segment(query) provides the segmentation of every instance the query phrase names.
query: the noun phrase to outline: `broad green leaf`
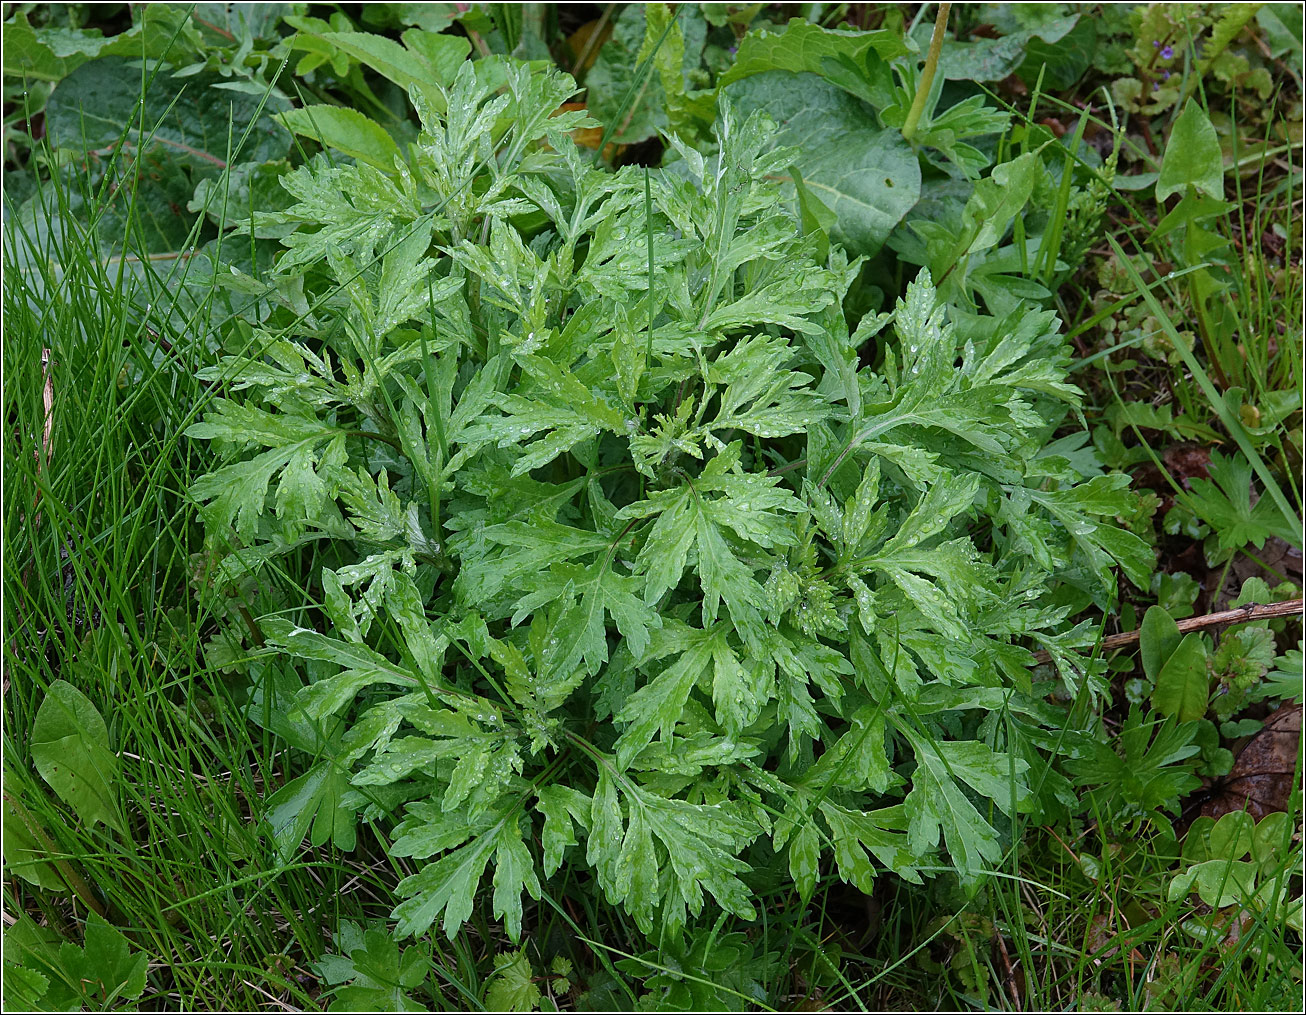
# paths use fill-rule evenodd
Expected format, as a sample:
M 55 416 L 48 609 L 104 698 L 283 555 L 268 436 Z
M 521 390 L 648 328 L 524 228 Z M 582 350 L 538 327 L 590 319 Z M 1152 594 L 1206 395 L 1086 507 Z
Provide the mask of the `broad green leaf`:
M 113 158 L 97 156 L 84 163 L 88 185 L 104 193 L 122 192 L 113 200 L 97 201 L 93 216 L 80 207 L 80 197 L 52 214 L 33 201 L 28 213 L 34 218 L 18 233 L 14 256 L 48 258 L 55 250 L 39 238 L 51 230 L 71 238 L 74 220 L 79 233 L 89 227 L 97 250 L 103 257 L 122 255 L 124 237 L 129 237 L 133 251 L 155 255 L 165 264 L 182 255 L 191 241 L 195 217 L 182 212 L 192 200 L 197 183 L 217 182 L 231 165 L 280 159 L 288 153 L 290 136 L 271 119 L 271 114 L 289 107 L 286 99 L 274 90 L 263 107 L 259 96 L 229 90 L 221 78 L 205 73 L 181 80 L 168 73 L 143 74 L 138 61 L 141 55 L 160 56 L 175 35 L 177 55 L 182 57 L 199 35 L 192 25 L 176 36 L 187 15 L 177 9 L 163 15 L 166 5 L 150 5 L 138 19 L 143 33 L 104 45 L 104 52 L 121 51 L 128 59 L 107 55 L 79 66 L 52 93 L 45 108 L 46 131 L 51 144 L 81 163 L 86 153 L 113 151 Z M 74 63 L 81 59 L 70 52 L 86 40 L 74 29 L 57 29 L 50 44 Z M 203 273 L 213 251 L 188 251 L 199 255 L 190 270 L 196 275 Z M 179 301 L 178 312 L 189 302 L 184 294 L 172 293 L 167 302 Z M 45 252 L 25 251 L 33 242 Z
M 321 38 L 406 90 L 411 86 L 450 85 L 458 67 L 470 51 L 470 43 L 461 37 L 411 30 L 404 33 L 404 47 L 381 35 L 356 32 L 323 32 Z
M 1273 873 L 1277 864 L 1281 862 L 1286 846 L 1291 838 L 1291 816 L 1286 812 L 1272 812 L 1256 823 L 1251 836 L 1250 851 L 1253 860 L 1260 864 L 1262 873 Z
M 760 108 L 784 126 L 775 139 L 775 144 L 796 146 L 800 153 L 796 163 L 806 188 L 837 216 L 831 238 L 845 245 L 851 254 L 874 254 L 920 197 L 920 170 L 916 156 L 897 131 L 876 129 L 870 108 L 844 91 L 814 74 L 765 71 L 734 82 L 726 91 L 743 115 Z
M 985 82 L 1002 80 L 1019 67 L 1031 40 L 1038 38 L 1048 43 L 1060 43 L 1083 16 L 1076 14 L 1060 16 L 1058 8 L 1048 8 L 1045 12 L 1020 8 L 1036 8 L 1041 5 L 1018 5 L 1001 36 L 960 41 L 952 38 L 945 39 L 939 63 L 939 74 L 949 80 Z M 927 32 L 933 21 L 927 20 L 920 31 Z
M 1280 58 L 1288 54 L 1294 54 L 1299 66 L 1303 41 L 1303 28 L 1295 16 L 1296 11 L 1293 5 L 1284 3 L 1261 4 L 1256 13 L 1256 21 L 1271 49 L 1271 55 Z
M 11 800 L 9 794 L 17 794 L 17 781 L 6 771 L 4 781 L 8 788 L 3 803 L 3 822 L 0 826 L 3 832 L 3 853 L 5 870 L 33 884 L 52 892 L 67 892 L 67 887 L 46 847 L 27 823 L 29 816 L 20 813 Z
M 635 144 L 652 136 L 667 125 L 664 102 L 660 102 L 661 82 L 655 75 L 647 84 L 638 77 L 640 70 L 650 77 L 652 68 L 646 64 L 641 67 L 638 55 L 646 35 L 645 14 L 642 5 L 631 5 L 613 19 L 612 35 L 599 49 L 593 65 L 586 75 L 589 110 L 605 125 L 616 125 L 612 141 L 619 144 Z
M 1021 79 L 1031 87 L 1042 77 L 1044 91 L 1063 91 L 1072 88 L 1091 66 L 1101 44 L 1100 33 L 1096 18 L 1081 15 L 1071 30 L 1058 39 L 1045 40 L 1036 34 L 1026 43 L 1024 59 L 1017 71 Z
M 1235 811 L 1223 815 L 1210 830 L 1207 836 L 1207 843 L 1210 854 L 1213 858 L 1230 859 L 1241 859 L 1251 851 L 1254 841 L 1256 821 L 1248 811 Z
M 1218 137 L 1209 119 L 1195 99 L 1190 98 L 1174 124 L 1164 152 L 1159 178 L 1156 185 L 1156 198 L 1159 203 L 1175 193 L 1184 194 L 1189 184 L 1213 198 L 1219 199 L 1224 197 L 1223 158 Z
M 1012 221 L 1024 208 L 1029 201 L 1042 166 L 1037 152 L 1030 152 L 994 167 L 990 177 L 978 182 L 963 211 L 963 228 L 951 255 L 953 261 L 996 245 L 1002 238 Z
M 452 84 L 471 50 L 471 43 L 462 36 L 447 34 L 418 20 L 407 22 L 416 26 L 405 31 L 401 37 L 408 51 L 419 55 L 425 62 L 423 69 L 424 75 L 429 67 L 432 81 L 442 85 Z
M 1194 892 L 1210 907 L 1218 909 L 1247 903 L 1256 892 L 1258 871 L 1256 865 L 1242 861 L 1216 859 L 1193 865 L 1186 871 L 1172 879 L 1167 890 L 1167 901 L 1175 902 Z
M 784 143 L 801 144 L 805 153 L 800 162 L 807 188 L 836 215 L 832 237 L 845 245 L 851 253 L 871 255 L 878 251 L 889 234 L 918 199 L 921 187 L 918 164 L 898 132 L 862 127 L 843 134 L 836 142 L 810 147 L 796 136 L 783 135 Z
M 56 680 L 50 687 L 37 711 L 31 735 L 31 753 L 37 771 L 64 803 L 68 804 L 80 820 L 90 825 L 102 822 L 126 835 L 126 831 L 117 803 L 118 758 L 110 746 L 107 726 L 92 702 L 66 680 Z
M 57 56 L 47 41 L 32 27 L 21 13 L 15 19 L 6 21 L 0 28 L 3 32 L 3 74 L 5 78 L 26 82 L 58 82 L 90 57 L 84 53 L 72 54 L 61 57 Z M 109 41 L 98 32 L 96 42 L 102 46 Z
M 822 73 L 829 62 L 842 58 L 860 65 L 872 55 L 882 61 L 908 54 L 909 47 L 901 36 L 890 30 L 858 31 L 832 30 L 799 18 L 792 18 L 787 25 L 778 31 L 768 28 L 750 32 L 740 41 L 734 61 L 718 82 L 718 87 L 723 88 L 735 81 L 756 74 L 775 71 Z
M 396 143 L 384 128 L 358 111 L 344 107 L 316 104 L 282 112 L 276 115 L 277 121 L 294 133 L 311 138 L 325 146 L 369 164 L 386 173 L 393 173 L 397 162 L 402 162 L 402 156 Z
M 1172 656 L 1182 640 L 1182 636 L 1176 623 L 1169 613 L 1159 606 L 1153 606 L 1147 610 L 1140 631 L 1140 654 L 1145 674 L 1149 680 L 1155 683 L 1163 667 Z
M 812 191 L 803 181 L 801 173 L 797 167 L 791 167 L 790 174 L 795 188 L 804 236 L 817 236 L 817 246 L 816 255 L 819 261 L 828 258 L 830 233 L 837 221 L 837 214 L 819 198 Z
M 137 157 L 153 156 L 183 165 L 195 176 L 215 176 L 232 164 L 231 156 L 238 154 L 240 161 L 265 162 L 287 156 L 291 138 L 272 122 L 275 113 L 289 112 L 289 101 L 274 92 L 266 97 L 215 87 L 222 79 L 203 75 L 178 80 L 163 72 L 152 76 L 142 104 L 142 71 L 113 56 L 86 63 L 67 77 L 53 93 L 46 107 L 46 128 L 52 143 L 60 147 L 90 150 L 113 146 L 123 137 Z M 252 122 L 249 138 L 239 153 L 231 150 Z
M 1185 635 L 1162 665 L 1155 678 L 1155 688 L 1152 695 L 1153 706 L 1165 717 L 1176 717 L 1181 722 L 1194 721 L 1205 716 L 1208 704 L 1210 680 L 1207 664 L 1207 654 L 1202 634 L 1196 632 Z

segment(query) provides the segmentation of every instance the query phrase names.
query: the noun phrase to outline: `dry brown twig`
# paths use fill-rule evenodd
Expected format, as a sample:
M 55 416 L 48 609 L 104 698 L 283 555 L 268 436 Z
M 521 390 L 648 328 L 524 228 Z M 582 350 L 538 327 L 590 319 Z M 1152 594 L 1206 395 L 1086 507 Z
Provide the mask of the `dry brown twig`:
M 1178 621 L 1177 626 L 1181 634 L 1210 627 L 1297 615 L 1303 613 L 1303 599 L 1298 598 L 1271 604 L 1248 604 L 1242 607 Z M 1102 651 L 1107 651 L 1134 644 L 1139 640 L 1141 631 L 1136 630 L 1103 637 L 1101 644 Z M 1047 663 L 1053 658 L 1047 650 L 1040 650 L 1034 654 L 1036 663 Z

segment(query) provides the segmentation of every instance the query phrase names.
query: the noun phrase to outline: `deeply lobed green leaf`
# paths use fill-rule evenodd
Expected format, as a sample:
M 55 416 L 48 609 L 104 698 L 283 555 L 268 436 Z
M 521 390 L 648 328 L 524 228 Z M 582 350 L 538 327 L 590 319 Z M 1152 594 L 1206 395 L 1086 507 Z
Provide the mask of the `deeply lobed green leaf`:
M 1011 818 L 1035 810 L 1062 715 L 1031 682 L 1029 637 L 1047 649 L 1070 689 L 1101 675 L 1083 652 L 1092 639 L 1039 600 L 1068 587 L 1109 595 L 1116 567 L 1141 584 L 1152 567 L 1148 547 L 1114 522 L 1132 509 L 1125 477 L 1103 476 L 1085 457 L 1044 445 L 1077 400 L 1056 318 L 1011 295 L 995 315 L 946 304 L 927 269 L 906 287 L 879 370 L 859 366 L 858 350 L 888 319 L 845 320 L 842 299 L 863 265 L 821 245 L 776 183 L 793 158 L 762 113 L 741 117 L 723 100 L 715 155 L 677 144 L 682 162 L 650 175 L 647 210 L 635 174 L 590 166 L 565 134 L 578 120 L 550 116 L 575 87 L 567 76 L 496 59 L 497 79 L 470 64 L 411 93 L 423 130 L 406 152 L 365 166 L 314 161 L 289 174 L 276 286 L 303 296 L 250 328 L 253 346 L 205 375 L 226 391 L 189 436 L 211 442 L 225 462 L 194 484 L 214 544 L 255 572 L 311 538 L 330 546 L 288 618 L 262 618 L 252 715 L 314 760 L 267 800 L 268 826 L 285 855 L 304 838 L 351 849 L 357 817 L 398 820 L 390 852 L 419 862 L 394 913 L 402 934 L 457 933 L 483 897 L 515 941 L 528 918 L 522 893 L 538 900 L 560 868 L 587 875 L 647 933 L 674 932 L 713 908 L 751 919 L 755 878 L 778 863 L 807 898 L 824 875 L 869 888 L 884 869 L 914 880 L 945 855 L 967 882 L 996 862 Z M 979 200 L 941 258 L 993 246 L 1024 199 L 1034 164 L 1022 156 L 991 181 L 992 223 Z

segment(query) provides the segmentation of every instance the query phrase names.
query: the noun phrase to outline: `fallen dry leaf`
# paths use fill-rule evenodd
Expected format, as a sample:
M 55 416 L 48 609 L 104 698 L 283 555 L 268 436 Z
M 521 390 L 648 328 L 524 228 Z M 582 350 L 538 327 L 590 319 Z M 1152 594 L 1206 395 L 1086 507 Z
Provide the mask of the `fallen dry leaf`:
M 1249 740 L 1236 755 L 1234 764 L 1229 774 L 1212 785 L 1209 798 L 1202 804 L 1201 813 L 1216 819 L 1228 813 L 1245 809 L 1258 822 L 1269 813 L 1287 810 L 1300 743 L 1302 708 L 1299 704 L 1285 703 L 1267 718 L 1262 729 Z

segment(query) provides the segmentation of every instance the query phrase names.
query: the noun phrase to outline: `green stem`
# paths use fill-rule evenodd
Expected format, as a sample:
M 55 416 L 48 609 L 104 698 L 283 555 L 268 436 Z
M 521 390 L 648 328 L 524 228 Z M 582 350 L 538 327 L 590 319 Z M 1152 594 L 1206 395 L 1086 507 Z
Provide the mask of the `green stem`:
M 422 348 L 423 368 L 430 419 L 435 431 L 439 456 L 428 490 L 430 516 L 433 535 L 438 545 L 442 537 L 440 494 L 441 478 L 445 464 L 449 460 L 448 445 L 444 430 L 442 414 L 443 406 L 437 399 L 437 389 L 433 369 L 433 360 L 427 341 L 425 329 L 420 332 Z M 432 330 L 435 322 L 433 290 L 432 284 L 428 276 L 428 298 L 431 309 Z
M 940 3 L 926 61 L 913 102 L 902 128 L 902 137 L 910 142 L 914 136 L 932 86 L 936 72 L 951 3 Z
M 266 642 L 260 626 L 249 611 L 246 605 L 242 604 L 238 604 L 237 609 L 251 636 L 257 647 L 261 649 L 266 647 Z
M 376 432 L 360 430 L 345 430 L 346 435 L 381 441 L 389 445 L 397 452 L 402 454 L 403 450 L 398 440 Z
M 650 368 L 653 354 L 653 340 L 654 320 L 657 310 L 654 304 L 655 269 L 651 190 L 649 169 L 644 169 L 644 205 L 646 221 L 646 234 L 648 281 L 648 313 L 647 340 L 645 368 Z

